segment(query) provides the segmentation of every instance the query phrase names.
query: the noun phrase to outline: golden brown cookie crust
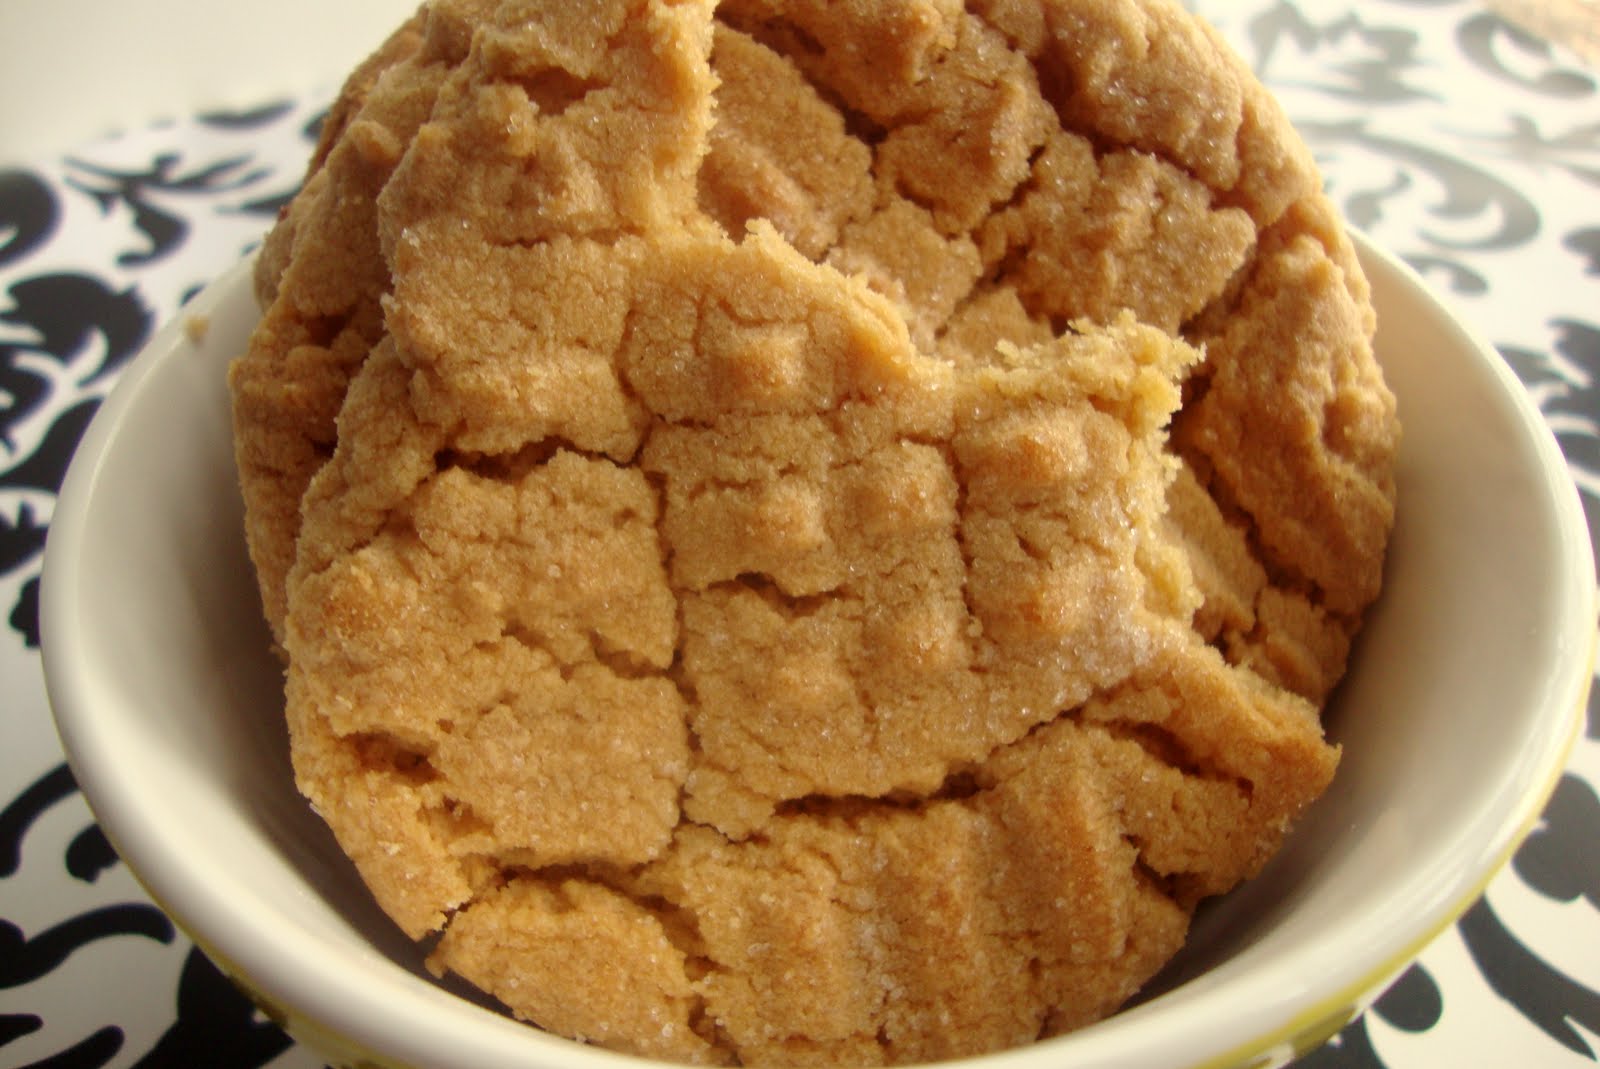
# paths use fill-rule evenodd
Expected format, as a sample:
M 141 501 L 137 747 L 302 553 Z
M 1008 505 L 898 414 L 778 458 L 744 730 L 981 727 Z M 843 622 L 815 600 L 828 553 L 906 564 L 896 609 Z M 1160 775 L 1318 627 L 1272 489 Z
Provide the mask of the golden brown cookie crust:
M 1334 772 L 1317 716 L 1378 585 L 1394 502 L 1395 407 L 1373 359 L 1367 287 L 1303 147 L 1268 96 L 1210 30 L 1163 0 L 612 2 L 578 5 L 441 0 L 427 6 L 350 79 L 297 198 L 257 264 L 264 320 L 230 376 L 248 533 L 267 615 L 287 658 L 287 706 L 296 776 L 384 908 L 413 938 L 441 932 L 431 958 L 552 1031 L 640 1054 L 711 1064 L 856 1064 L 916 1061 L 1003 1048 L 1084 1025 L 1116 1009 L 1176 951 L 1196 902 L 1254 874 Z

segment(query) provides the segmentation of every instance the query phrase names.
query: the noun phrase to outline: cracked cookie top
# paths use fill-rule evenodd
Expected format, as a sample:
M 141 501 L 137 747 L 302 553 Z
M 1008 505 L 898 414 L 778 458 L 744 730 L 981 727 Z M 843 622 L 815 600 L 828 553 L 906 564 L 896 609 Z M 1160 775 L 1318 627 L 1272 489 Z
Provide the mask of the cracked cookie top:
M 1162 0 L 598 1 L 588 4 L 433 0 L 352 75 L 326 124 L 304 188 L 266 241 L 256 271 L 264 318 L 230 376 L 247 531 L 268 620 L 287 663 L 286 705 L 297 779 L 386 911 L 413 938 L 435 937 L 430 965 L 459 973 L 545 1029 L 639 1054 L 717 1064 L 866 1064 L 960 1057 L 1070 1030 L 1114 1011 L 1179 948 L 1195 904 L 1255 872 L 1335 770 L 1318 716 L 1378 585 L 1394 502 L 1395 407 L 1373 359 L 1367 285 L 1302 146 L 1265 93 L 1204 25 Z

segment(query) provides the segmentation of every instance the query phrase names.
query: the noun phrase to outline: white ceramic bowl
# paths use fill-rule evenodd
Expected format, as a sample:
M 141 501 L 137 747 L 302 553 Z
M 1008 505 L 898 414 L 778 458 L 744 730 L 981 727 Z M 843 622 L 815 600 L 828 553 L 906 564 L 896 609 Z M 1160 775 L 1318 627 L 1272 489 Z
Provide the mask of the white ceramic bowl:
M 1592 663 L 1597 609 L 1592 553 L 1574 486 L 1539 413 L 1495 353 L 1459 325 L 1404 266 L 1361 242 L 1381 321 L 1377 350 L 1402 407 L 1401 502 L 1387 585 L 1328 721 L 1345 754 L 1336 781 L 1260 879 L 1202 910 L 1189 946 L 1141 1004 L 1081 1032 L 963 1065 L 991 1067 L 1270 1066 L 1333 1033 L 1478 895 L 1530 827 L 1553 787 L 1577 730 Z M 84 439 L 56 506 L 43 567 L 43 650 L 48 689 L 72 768 L 106 833 L 161 906 L 272 1014 L 334 1062 L 462 1069 L 639 1064 L 539 1033 L 427 978 L 418 953 L 377 911 L 351 868 L 292 786 L 281 716 L 280 672 L 269 651 L 242 538 L 224 371 L 257 317 L 243 265 L 208 289 L 127 371 Z

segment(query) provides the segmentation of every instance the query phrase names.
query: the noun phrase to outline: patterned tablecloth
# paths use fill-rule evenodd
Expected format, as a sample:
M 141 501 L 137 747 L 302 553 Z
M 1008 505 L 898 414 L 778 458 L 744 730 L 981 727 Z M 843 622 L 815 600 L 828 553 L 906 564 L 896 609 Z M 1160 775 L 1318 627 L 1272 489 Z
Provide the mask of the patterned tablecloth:
M 40 555 L 56 491 L 75 444 L 121 367 L 190 294 L 253 246 L 297 184 L 328 93 L 240 112 L 176 118 L 45 159 L 0 142 L 0 684 L 0 1067 L 302 1069 L 320 1064 L 260 1017 L 150 903 L 99 834 L 62 760 L 39 677 L 37 610 Z M 1331 192 L 1351 221 L 1411 263 L 1499 348 L 1534 396 L 1564 449 L 1594 528 L 1600 521 L 1600 71 L 1579 52 L 1546 42 L 1474 0 L 1207 0 L 1193 5 L 1218 24 L 1283 101 L 1320 158 Z M 1581 1066 L 1600 1058 L 1600 696 L 1590 702 L 1587 727 L 1537 829 L 1483 896 L 1366 1014 L 1300 1064 L 1308 1067 Z

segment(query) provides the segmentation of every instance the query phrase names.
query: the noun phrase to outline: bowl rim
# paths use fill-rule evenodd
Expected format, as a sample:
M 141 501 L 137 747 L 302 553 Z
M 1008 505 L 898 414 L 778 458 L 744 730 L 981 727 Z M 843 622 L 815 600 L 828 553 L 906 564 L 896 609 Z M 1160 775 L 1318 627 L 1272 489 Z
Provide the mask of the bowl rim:
M 459 1050 L 451 1065 L 560 1064 L 579 1056 L 595 1066 L 656 1064 L 551 1037 L 462 1001 L 458 1012 L 416 1014 L 425 1004 L 410 998 L 395 1006 L 391 988 L 367 990 L 301 969 L 303 942 L 253 938 L 227 922 L 232 906 L 197 880 L 195 866 L 151 837 L 127 807 L 138 800 L 95 735 L 93 699 L 79 669 L 78 614 L 86 595 L 73 562 L 89 533 L 90 507 L 105 459 L 160 366 L 182 348 L 196 321 L 208 316 L 250 283 L 252 256 L 220 276 L 151 339 L 114 385 L 78 446 L 59 494 L 46 541 L 40 593 L 41 649 L 47 694 L 70 766 L 94 815 L 110 840 L 150 895 L 208 955 L 295 1033 L 343 1038 L 370 1060 L 386 1065 L 436 1064 L 432 1051 Z M 1548 716 L 1561 727 L 1531 742 L 1526 762 L 1543 775 L 1483 836 L 1480 864 L 1447 874 L 1416 871 L 1401 890 L 1423 906 L 1383 930 L 1322 932 L 1298 949 L 1291 961 L 1320 969 L 1317 998 L 1309 1002 L 1270 977 L 1235 978 L 1253 999 L 1252 1024 L 1216 1021 L 1218 992 L 1207 991 L 1177 1006 L 1160 997 L 1082 1030 L 1038 1044 L 945 1064 L 1000 1069 L 1031 1067 L 1046 1048 L 1051 1064 L 1122 1065 L 1130 1049 L 1181 1054 L 1197 1069 L 1269 1064 L 1274 1052 L 1301 1053 L 1338 1029 L 1477 899 L 1535 825 L 1581 732 L 1596 650 L 1597 587 L 1587 518 L 1555 438 L 1526 389 L 1494 348 L 1448 308 L 1406 263 L 1353 229 L 1350 235 L 1368 277 L 1415 291 L 1418 302 L 1461 350 L 1472 353 L 1494 379 L 1539 458 L 1561 537 L 1561 568 L 1572 580 L 1557 627 L 1587 629 L 1585 652 L 1564 662 L 1550 693 Z M 1182 1045 L 1162 1048 L 1140 1038 L 1141 1023 L 1164 1006 L 1171 1012 Z M 410 1014 L 423 1033 L 396 1044 L 376 1022 Z M 450 1030 L 470 1020 L 471 1045 Z

